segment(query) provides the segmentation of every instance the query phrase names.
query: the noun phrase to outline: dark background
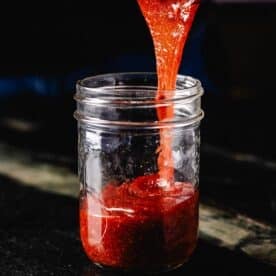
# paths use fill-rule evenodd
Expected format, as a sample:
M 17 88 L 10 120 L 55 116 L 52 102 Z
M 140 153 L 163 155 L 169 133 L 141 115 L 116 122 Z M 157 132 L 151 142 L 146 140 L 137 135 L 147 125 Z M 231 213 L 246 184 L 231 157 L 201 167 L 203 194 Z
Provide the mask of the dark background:
M 101 1 L 62 1 L 5 1 L 1 2 L 0 31 L 1 39 L 0 50 L 0 142 L 6 144 L 36 152 L 61 154 L 71 159 L 70 168 L 76 172 L 77 149 L 76 140 L 77 136 L 76 123 L 72 116 L 75 106 L 73 99 L 75 81 L 89 75 L 122 71 L 155 71 L 154 56 L 151 39 L 146 25 L 135 0 Z M 203 199 L 211 199 L 221 206 L 234 209 L 249 216 L 271 223 L 276 223 L 276 153 L 275 110 L 276 88 L 275 74 L 276 54 L 276 4 L 255 3 L 231 4 L 216 4 L 206 0 L 200 9 L 188 41 L 180 72 L 194 76 L 201 80 L 205 89 L 203 104 L 206 115 L 202 125 L 202 143 L 201 186 Z

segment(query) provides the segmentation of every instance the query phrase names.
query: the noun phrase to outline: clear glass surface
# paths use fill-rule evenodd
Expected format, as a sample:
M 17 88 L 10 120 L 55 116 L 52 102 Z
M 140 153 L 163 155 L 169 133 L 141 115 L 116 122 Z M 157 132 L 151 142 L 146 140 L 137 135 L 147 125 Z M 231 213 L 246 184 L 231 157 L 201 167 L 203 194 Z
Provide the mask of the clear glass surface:
M 77 110 L 74 115 L 78 119 L 79 151 L 79 177 L 81 189 L 80 196 L 80 233 L 84 249 L 88 257 L 95 263 L 103 267 L 131 271 L 158 272 L 174 268 L 186 262 L 196 247 L 198 231 L 199 167 L 200 132 L 199 125 L 203 116 L 200 101 L 203 92 L 200 82 L 190 77 L 179 76 L 176 91 L 169 91 L 166 100 L 155 100 L 157 76 L 152 73 L 127 73 L 103 75 L 85 79 L 77 83 Z M 172 172 L 172 178 L 164 177 L 159 169 L 158 158 L 162 149 L 160 142 L 161 132 L 170 145 L 173 162 L 163 162 L 164 167 Z M 166 110 L 172 108 L 174 116 L 159 122 L 156 111 L 162 109 Z

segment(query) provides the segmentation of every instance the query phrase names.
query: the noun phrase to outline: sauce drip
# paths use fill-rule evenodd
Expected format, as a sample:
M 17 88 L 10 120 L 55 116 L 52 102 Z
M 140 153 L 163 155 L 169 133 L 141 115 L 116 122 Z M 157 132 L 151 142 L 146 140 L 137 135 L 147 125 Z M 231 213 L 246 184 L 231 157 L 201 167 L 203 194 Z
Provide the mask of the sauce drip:
M 158 92 L 156 96 L 156 100 L 160 100 L 171 99 L 174 95 L 174 91 L 176 87 L 176 80 L 185 44 L 197 10 L 199 6 L 199 0 L 138 0 L 139 5 L 151 32 L 155 51 L 158 80 Z M 172 139 L 170 129 L 160 129 L 160 141 L 158 161 L 159 175 L 169 183 L 173 183 L 173 176 L 174 172 L 172 148 Z M 158 121 L 170 121 L 174 116 L 174 109 L 172 105 L 168 107 L 158 107 L 157 111 Z

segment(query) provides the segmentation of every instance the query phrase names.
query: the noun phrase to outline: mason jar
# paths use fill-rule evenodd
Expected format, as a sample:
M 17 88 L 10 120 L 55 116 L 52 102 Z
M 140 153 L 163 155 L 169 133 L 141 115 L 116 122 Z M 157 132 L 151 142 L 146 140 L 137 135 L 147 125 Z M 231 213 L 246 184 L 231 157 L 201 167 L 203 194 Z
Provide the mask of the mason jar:
M 77 91 L 75 98 L 78 106 L 74 116 L 78 121 L 78 170 L 80 186 L 80 234 L 83 247 L 89 259 L 97 265 L 104 268 L 127 271 L 158 272 L 173 269 L 187 262 L 196 247 L 198 235 L 199 173 L 200 149 L 200 122 L 204 115 L 201 106 L 202 87 L 199 81 L 191 77 L 178 75 L 175 91 L 157 91 L 157 75 L 153 73 L 115 73 L 85 78 L 77 83 Z M 161 92 L 163 97 L 156 96 Z

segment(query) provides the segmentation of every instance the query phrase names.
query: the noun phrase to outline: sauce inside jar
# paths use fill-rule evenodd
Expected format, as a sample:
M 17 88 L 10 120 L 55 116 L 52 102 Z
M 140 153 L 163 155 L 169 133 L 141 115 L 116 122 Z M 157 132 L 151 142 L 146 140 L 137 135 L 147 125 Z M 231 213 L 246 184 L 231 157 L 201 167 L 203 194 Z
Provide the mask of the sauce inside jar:
M 164 267 L 168 268 L 183 264 L 189 257 L 192 253 L 195 247 L 197 239 L 198 219 L 198 198 L 199 194 L 192 184 L 177 182 L 165 191 L 158 182 L 159 175 L 150 175 L 137 178 L 131 182 L 127 182 L 117 186 L 111 184 L 107 184 L 100 194 L 92 193 L 82 194 L 80 211 L 81 237 L 84 248 L 88 256 L 93 262 L 109 267 L 113 267 L 125 269 L 140 269 L 153 270 Z

